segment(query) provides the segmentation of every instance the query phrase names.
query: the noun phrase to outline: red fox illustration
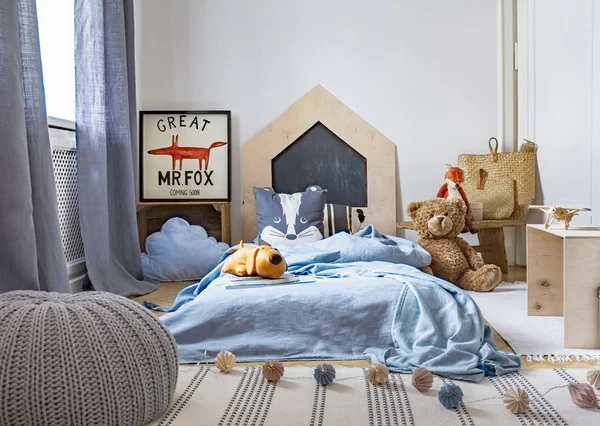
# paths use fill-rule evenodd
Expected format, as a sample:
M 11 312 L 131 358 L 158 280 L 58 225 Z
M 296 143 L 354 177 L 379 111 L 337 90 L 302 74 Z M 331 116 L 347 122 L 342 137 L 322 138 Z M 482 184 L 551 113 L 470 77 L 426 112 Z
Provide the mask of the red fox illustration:
M 217 141 L 212 143 L 208 148 L 192 147 L 180 147 L 178 143 L 178 135 L 172 135 L 172 142 L 171 146 L 149 150 L 147 154 L 156 155 L 170 155 L 172 158 L 172 170 L 175 170 L 177 161 L 179 161 L 179 170 L 181 170 L 183 159 L 191 159 L 198 160 L 199 164 L 199 169 L 202 170 L 202 163 L 204 160 L 204 170 L 208 169 L 210 150 L 214 148 L 226 145 L 228 142 Z

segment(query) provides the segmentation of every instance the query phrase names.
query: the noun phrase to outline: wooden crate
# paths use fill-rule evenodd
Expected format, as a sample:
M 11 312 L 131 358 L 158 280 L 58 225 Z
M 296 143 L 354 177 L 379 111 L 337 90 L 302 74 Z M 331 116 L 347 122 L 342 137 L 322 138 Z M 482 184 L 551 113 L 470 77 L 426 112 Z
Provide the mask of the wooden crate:
M 142 251 L 145 251 L 145 241 L 148 235 L 160 230 L 163 224 L 169 219 L 173 217 L 181 217 L 193 225 L 200 225 L 205 228 L 208 234 L 221 241 L 231 244 L 230 223 L 230 202 L 194 202 L 182 203 L 154 202 L 137 203 L 137 210 L 138 228 L 140 247 Z

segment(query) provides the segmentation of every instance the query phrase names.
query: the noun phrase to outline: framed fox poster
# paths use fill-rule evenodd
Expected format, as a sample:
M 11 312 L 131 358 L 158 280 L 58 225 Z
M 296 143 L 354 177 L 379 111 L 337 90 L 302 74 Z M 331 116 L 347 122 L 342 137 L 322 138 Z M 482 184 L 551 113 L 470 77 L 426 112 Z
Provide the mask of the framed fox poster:
M 231 169 L 230 111 L 140 111 L 140 148 L 139 152 L 140 164 L 140 198 L 142 202 L 230 201 Z

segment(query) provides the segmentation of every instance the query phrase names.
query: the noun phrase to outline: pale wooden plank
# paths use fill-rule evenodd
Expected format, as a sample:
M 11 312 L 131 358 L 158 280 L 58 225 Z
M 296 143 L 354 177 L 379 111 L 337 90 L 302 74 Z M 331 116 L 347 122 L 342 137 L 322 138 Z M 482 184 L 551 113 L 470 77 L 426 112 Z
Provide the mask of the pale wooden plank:
M 242 214 L 243 236 L 246 241 L 256 237 L 255 203 L 252 187 L 272 186 L 271 161 L 314 125 L 320 122 L 356 151 L 367 159 L 367 183 L 368 205 L 363 208 L 367 220 L 365 224 L 373 224 L 381 233 L 394 235 L 396 218 L 396 188 L 398 184 L 396 174 L 396 145 L 324 88 L 318 84 L 251 139 L 242 145 Z
M 488 229 L 508 227 L 525 226 L 526 222 L 524 220 L 516 219 L 509 219 L 507 220 L 489 220 L 473 221 L 474 226 L 478 229 Z M 414 225 L 412 221 L 403 221 L 397 223 L 397 228 L 402 229 L 414 230 Z
M 564 300 L 565 348 L 600 348 L 599 309 L 598 289 L 600 285 L 600 239 L 594 238 L 584 239 L 566 239 L 564 251 Z
M 528 315 L 537 316 L 563 316 L 563 239 L 550 233 L 531 227 L 527 227 L 527 281 Z
M 215 207 L 221 214 L 221 221 L 222 241 L 231 244 L 231 233 L 230 210 L 230 203 L 222 203 L 220 204 L 216 204 Z
M 190 206 L 213 205 L 225 205 L 230 203 L 228 202 L 201 201 L 174 201 L 160 202 L 137 202 L 137 209 L 138 211 L 147 207 L 166 206 L 178 205 L 181 206 Z
M 527 228 L 531 228 L 544 231 L 552 234 L 562 238 L 600 238 L 600 227 L 582 226 L 575 226 L 571 227 L 567 230 L 565 230 L 561 227 L 554 226 L 547 229 L 545 229 L 545 225 L 541 224 L 529 224 Z

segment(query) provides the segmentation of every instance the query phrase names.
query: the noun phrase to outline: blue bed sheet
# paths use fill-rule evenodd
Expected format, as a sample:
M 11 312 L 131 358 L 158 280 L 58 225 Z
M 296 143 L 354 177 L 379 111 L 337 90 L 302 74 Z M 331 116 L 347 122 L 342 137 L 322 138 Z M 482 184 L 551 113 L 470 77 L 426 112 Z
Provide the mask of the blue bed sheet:
M 324 240 L 282 250 L 292 273 L 311 277 L 312 281 L 297 284 L 247 288 L 225 289 L 226 279 L 217 267 L 200 282 L 181 291 L 169 313 L 160 318 L 173 334 L 179 348 L 181 362 L 212 361 L 221 349 L 232 350 L 242 362 L 273 359 L 353 359 L 365 358 L 384 363 L 393 371 L 409 372 L 421 366 L 449 378 L 480 381 L 486 371 L 502 374 L 517 370 L 521 366 L 519 356 L 498 350 L 477 306 L 467 293 L 450 283 L 423 273 L 416 268 L 429 264 L 430 258 L 426 251 L 416 244 L 400 238 L 380 235 L 370 226 L 356 235 L 338 234 Z

